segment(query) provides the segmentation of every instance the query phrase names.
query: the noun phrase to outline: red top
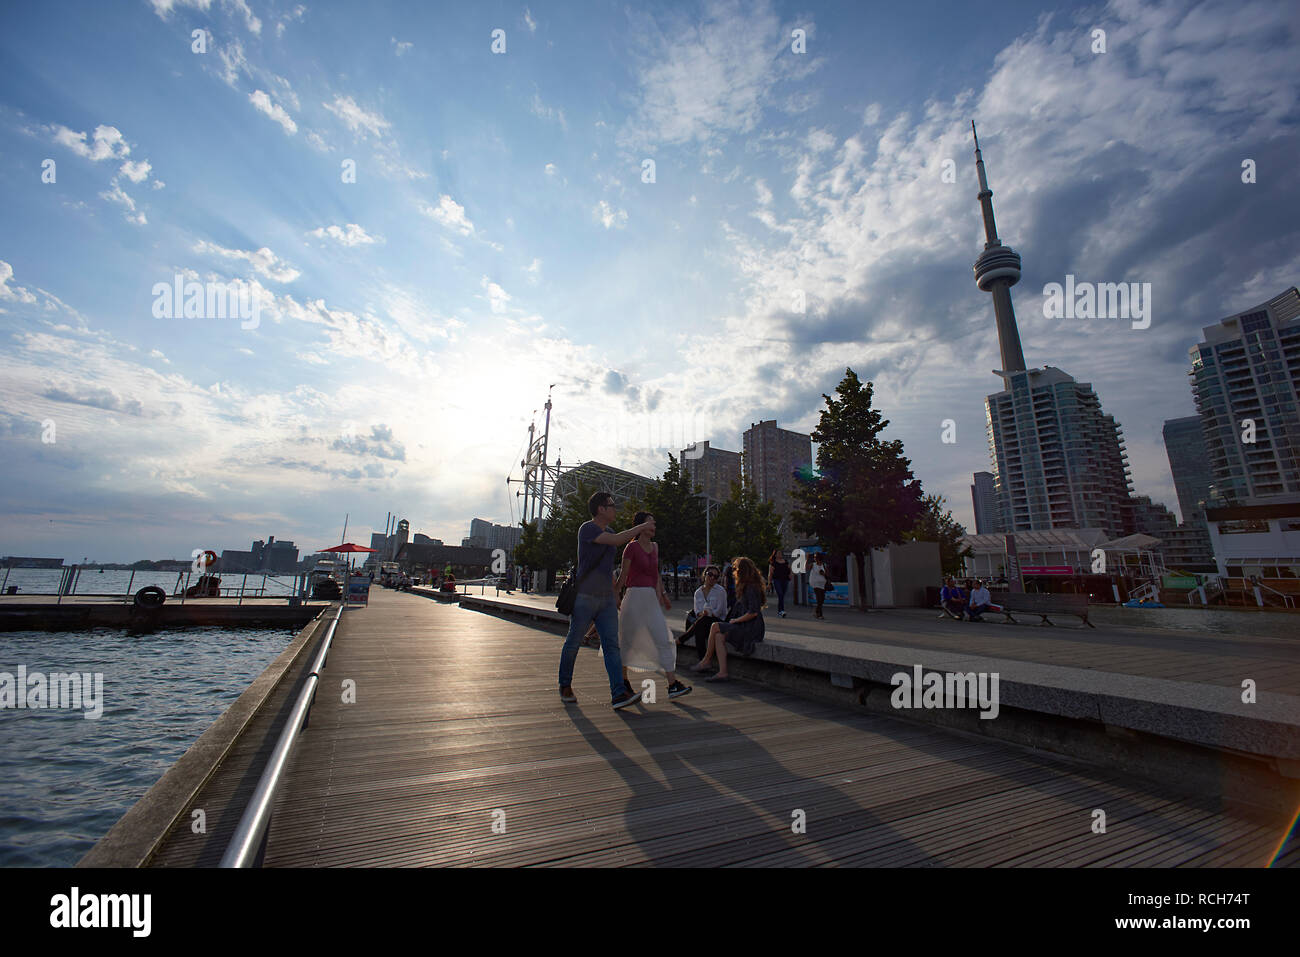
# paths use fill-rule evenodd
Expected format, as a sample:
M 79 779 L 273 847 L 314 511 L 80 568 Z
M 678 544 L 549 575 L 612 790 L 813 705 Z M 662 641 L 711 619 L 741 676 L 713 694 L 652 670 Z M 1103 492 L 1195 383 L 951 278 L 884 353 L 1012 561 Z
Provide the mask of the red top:
M 625 547 L 623 559 L 631 558 L 626 587 L 656 587 L 659 578 L 655 550 L 647 552 L 635 539 Z

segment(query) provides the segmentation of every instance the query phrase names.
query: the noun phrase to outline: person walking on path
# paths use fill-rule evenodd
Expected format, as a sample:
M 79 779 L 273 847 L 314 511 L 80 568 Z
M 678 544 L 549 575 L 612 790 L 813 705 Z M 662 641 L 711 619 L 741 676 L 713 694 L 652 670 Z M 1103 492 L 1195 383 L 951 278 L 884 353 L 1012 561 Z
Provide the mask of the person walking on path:
M 768 578 L 771 586 L 778 598 L 778 615 L 782 618 L 786 617 L 785 604 L 784 605 L 785 595 L 791 579 L 791 565 L 786 559 L 782 549 L 778 547 L 773 552 L 769 559 Z
M 715 622 L 711 627 L 706 655 L 693 670 L 700 672 L 708 670 L 715 656 L 718 663 L 718 672 L 706 680 L 710 682 L 724 682 L 730 680 L 727 671 L 727 645 L 743 655 L 749 655 L 765 635 L 765 625 L 761 610 L 766 604 L 766 583 L 754 562 L 746 557 L 733 559 L 734 572 L 737 583 L 737 597 L 731 620 L 724 622 Z
M 705 656 L 708 637 L 712 625 L 716 622 L 725 620 L 728 608 L 725 590 L 719 583 L 720 572 L 716 566 L 710 565 L 704 571 L 704 582 L 694 593 L 694 610 L 696 620 L 680 639 L 679 644 L 684 644 L 693 639 L 698 655 L 702 661 Z
M 642 671 L 662 670 L 668 681 L 668 696 L 672 700 L 693 690 L 678 680 L 676 673 L 676 647 L 663 612 L 671 609 L 671 602 L 664 590 L 659 570 L 658 545 L 653 542 L 654 528 L 653 516 L 645 512 L 637 512 L 633 519 L 638 528 L 646 529 L 624 548 L 620 576 L 614 588 L 619 610 L 620 648 L 625 678 L 627 669 Z
M 613 588 L 614 559 L 615 549 L 626 544 L 648 529 L 653 535 L 654 519 L 621 533 L 613 533 L 608 527 L 616 516 L 614 497 L 607 492 L 598 492 L 590 498 L 588 506 L 592 519 L 580 526 L 578 534 L 578 563 L 574 573 L 578 578 L 574 607 L 562 652 L 559 669 L 560 698 L 564 703 L 576 703 L 571 684 L 575 662 L 587 627 L 594 621 L 601 640 L 603 657 L 609 680 L 613 707 L 617 710 L 640 701 L 640 694 L 628 692 L 624 680 L 618 634 L 618 611 Z
M 809 572 L 809 586 L 813 589 L 816 600 L 815 616 L 816 620 L 824 620 L 823 607 L 828 581 L 828 574 L 822 555 L 819 553 L 814 556 L 814 563 Z

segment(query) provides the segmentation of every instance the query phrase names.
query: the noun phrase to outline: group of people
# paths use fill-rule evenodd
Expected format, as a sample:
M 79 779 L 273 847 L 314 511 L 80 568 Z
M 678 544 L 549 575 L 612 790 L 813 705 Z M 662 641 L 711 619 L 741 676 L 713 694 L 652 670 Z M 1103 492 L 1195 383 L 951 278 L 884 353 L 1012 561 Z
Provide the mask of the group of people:
M 970 579 L 966 583 L 966 590 L 956 583 L 952 576 L 947 576 L 940 595 L 940 603 L 944 610 L 957 619 L 975 622 L 983 622 L 982 613 L 998 607 L 992 604 L 991 596 L 984 580 L 975 580 L 973 588 Z
M 642 697 L 629 682 L 628 669 L 663 672 L 668 682 L 668 697 L 673 700 L 692 691 L 676 674 L 676 647 L 664 613 L 672 609 L 661 578 L 654 515 L 638 511 L 632 528 L 620 533 L 609 529 L 617 512 L 613 495 L 599 491 L 587 502 L 591 519 L 579 528 L 575 601 L 559 667 L 560 699 L 567 704 L 577 702 L 571 684 L 578 651 L 590 627 L 598 636 L 610 685 L 613 708 L 619 710 L 637 702 Z M 749 655 L 766 634 L 762 611 L 766 604 L 767 583 L 753 560 L 740 556 L 727 565 L 733 594 L 721 582 L 718 566 L 705 568 L 704 582 L 694 595 L 696 620 L 681 642 L 694 640 L 701 659 L 695 672 L 713 672 L 708 682 L 728 682 L 727 650 Z M 788 571 L 777 594 L 783 607 Z M 615 571 L 615 552 L 623 548 L 620 567 Z

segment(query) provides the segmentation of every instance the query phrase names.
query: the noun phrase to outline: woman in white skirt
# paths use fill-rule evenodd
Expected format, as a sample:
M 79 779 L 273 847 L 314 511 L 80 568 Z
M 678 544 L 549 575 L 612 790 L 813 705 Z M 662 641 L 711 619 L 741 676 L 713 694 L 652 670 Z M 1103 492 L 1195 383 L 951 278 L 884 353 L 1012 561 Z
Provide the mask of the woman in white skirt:
M 678 680 L 676 673 L 676 646 L 663 613 L 671 608 L 671 603 L 664 591 L 659 571 L 658 549 L 653 540 L 652 516 L 645 512 L 637 512 L 635 525 L 651 522 L 651 528 L 626 545 L 623 555 L 620 575 L 614 590 L 619 602 L 619 625 L 620 649 L 625 671 L 629 668 L 640 671 L 663 671 L 668 681 L 669 699 L 688 694 L 692 689 Z

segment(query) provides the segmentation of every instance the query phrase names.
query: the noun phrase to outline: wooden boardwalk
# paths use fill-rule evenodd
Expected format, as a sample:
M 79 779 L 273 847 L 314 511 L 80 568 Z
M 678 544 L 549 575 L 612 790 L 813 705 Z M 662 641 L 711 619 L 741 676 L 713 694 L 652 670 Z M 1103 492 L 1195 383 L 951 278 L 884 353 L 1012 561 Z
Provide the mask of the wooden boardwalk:
M 562 705 L 556 687 L 560 639 L 517 623 L 406 594 L 374 589 L 369 609 L 347 612 L 271 824 L 266 866 L 615 866 L 624 865 L 701 866 L 913 865 L 926 866 L 1263 866 L 1278 848 L 1290 820 L 1223 812 L 1213 801 L 1164 793 L 1125 777 L 1014 746 L 806 701 L 773 690 L 737 682 L 720 686 L 696 682 L 692 695 L 669 702 L 658 679 L 659 702 L 614 713 L 598 651 L 582 649 L 573 681 L 579 704 Z M 1278 865 L 1300 864 L 1300 847 L 1292 839 Z M 1106 834 L 1093 833 L 1094 808 L 1106 812 Z M 356 703 L 341 701 L 344 679 L 356 682 Z

